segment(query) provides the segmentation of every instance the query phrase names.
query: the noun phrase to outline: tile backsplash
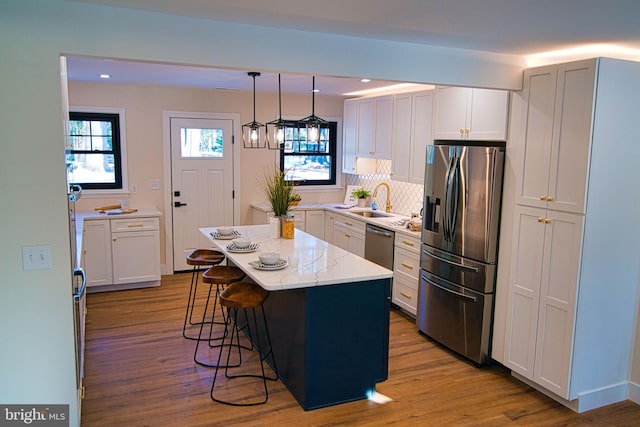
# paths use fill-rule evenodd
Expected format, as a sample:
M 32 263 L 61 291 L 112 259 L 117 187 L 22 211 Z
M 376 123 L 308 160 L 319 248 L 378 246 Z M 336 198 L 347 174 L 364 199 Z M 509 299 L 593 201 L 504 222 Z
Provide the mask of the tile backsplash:
M 408 216 L 413 212 L 418 213 L 423 205 L 423 185 L 397 181 L 392 180 L 390 176 L 391 170 L 391 160 L 377 160 L 376 165 L 376 173 L 363 175 L 351 174 L 346 175 L 348 185 L 359 185 L 373 193 L 376 185 L 383 181 L 388 183 L 391 189 L 391 195 L 390 199 L 392 206 L 392 212 L 398 214 Z M 385 210 L 386 192 L 386 188 L 380 187 L 376 201 L 379 210 Z

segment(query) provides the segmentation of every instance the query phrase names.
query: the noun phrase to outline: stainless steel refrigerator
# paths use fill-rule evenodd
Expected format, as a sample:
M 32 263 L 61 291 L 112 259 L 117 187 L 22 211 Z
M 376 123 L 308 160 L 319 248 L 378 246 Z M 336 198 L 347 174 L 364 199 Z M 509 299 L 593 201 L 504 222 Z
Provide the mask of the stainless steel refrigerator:
M 417 324 L 420 331 L 452 350 L 480 365 L 487 363 L 490 359 L 490 346 L 492 323 L 504 157 L 504 143 L 489 144 L 477 142 L 454 145 L 436 141 L 436 145 L 427 147 L 425 173 L 421 263 Z

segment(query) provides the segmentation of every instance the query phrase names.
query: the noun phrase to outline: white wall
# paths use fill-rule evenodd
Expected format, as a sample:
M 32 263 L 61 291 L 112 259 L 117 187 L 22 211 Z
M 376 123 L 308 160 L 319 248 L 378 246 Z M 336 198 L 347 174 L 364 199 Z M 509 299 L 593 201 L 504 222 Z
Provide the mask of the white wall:
M 93 211 L 96 207 L 117 203 L 118 199 L 129 198 L 131 208 L 155 208 L 163 212 L 163 220 L 170 218 L 165 210 L 166 200 L 171 198 L 171 189 L 163 186 L 163 111 L 180 111 L 210 113 L 240 113 L 240 123 L 247 123 L 253 119 L 253 97 L 252 92 L 224 91 L 169 87 L 99 83 L 69 82 L 69 105 L 74 106 L 121 108 L 125 109 L 129 184 L 138 184 L 138 193 L 125 196 L 119 195 L 105 197 L 85 196 L 77 204 L 78 211 Z M 240 224 L 247 224 L 252 222 L 250 204 L 254 202 L 261 202 L 265 199 L 256 185 L 257 179 L 276 162 L 276 152 L 269 150 L 251 150 L 240 148 L 240 184 L 236 189 L 240 199 Z M 310 115 L 311 96 L 282 94 L 282 113 L 284 118 Z M 263 123 L 277 117 L 278 93 L 258 93 L 256 95 L 256 119 Z M 343 97 L 315 96 L 315 112 L 321 117 L 342 117 Z M 344 195 L 344 190 L 324 191 L 306 191 L 302 187 L 299 192 L 307 203 L 322 200 L 341 202 Z M 164 225 L 161 229 L 161 244 L 162 264 L 166 263 Z M 149 179 L 160 179 L 161 190 L 149 190 Z M 236 143 L 242 144 L 241 135 L 236 135 Z
M 61 98 L 58 58 L 61 53 L 252 69 L 257 68 L 319 74 L 354 76 L 366 75 L 379 79 L 518 89 L 521 84 L 522 58 L 499 55 L 478 55 L 468 51 L 256 27 L 62 1 L 4 0 L 0 3 L 0 139 L 4 153 L 0 158 L 0 194 L 3 200 L 0 257 L 3 279 L 0 288 L 0 341 L 3 347 L 0 357 L 0 403 L 70 403 L 72 415 L 75 411 L 73 323 L 69 265 L 70 261 L 67 222 Z M 39 272 L 24 272 L 21 265 L 21 245 L 46 244 L 52 248 L 53 269 Z M 71 426 L 78 423 L 72 416 Z

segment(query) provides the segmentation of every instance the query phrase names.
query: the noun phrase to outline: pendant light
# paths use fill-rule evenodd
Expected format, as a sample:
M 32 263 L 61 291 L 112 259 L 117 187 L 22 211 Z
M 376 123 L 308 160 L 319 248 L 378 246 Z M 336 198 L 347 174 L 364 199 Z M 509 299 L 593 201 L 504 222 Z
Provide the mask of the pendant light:
M 328 127 L 329 122 L 315 115 L 315 75 L 312 78 L 312 115 L 300 120 L 297 125 L 298 131 L 298 141 L 301 145 L 301 151 L 310 152 L 324 152 L 326 148 L 324 143 L 321 140 L 321 130 Z M 304 129 L 305 141 L 300 140 Z M 303 149 L 303 145 L 306 147 Z
M 284 141 L 285 123 L 282 118 L 281 97 L 281 76 L 282 75 L 278 74 L 278 83 L 279 105 L 279 114 L 278 119 L 271 121 L 266 123 L 267 145 L 269 149 L 273 150 L 284 149 Z
M 265 148 L 265 143 L 261 137 L 261 130 L 265 125 L 258 123 L 255 119 L 256 115 L 255 110 L 256 110 L 255 93 L 255 78 L 261 74 L 258 72 L 248 72 L 248 75 L 253 78 L 253 121 L 245 124 L 242 126 L 243 132 L 243 142 L 244 148 Z

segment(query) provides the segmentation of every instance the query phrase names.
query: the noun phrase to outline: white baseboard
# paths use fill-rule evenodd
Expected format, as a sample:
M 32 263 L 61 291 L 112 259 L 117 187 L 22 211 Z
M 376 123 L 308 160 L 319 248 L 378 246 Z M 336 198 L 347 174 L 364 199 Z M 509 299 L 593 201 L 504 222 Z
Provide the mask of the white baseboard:
M 640 400 L 640 386 L 626 382 L 613 385 L 603 388 L 579 394 L 577 399 L 570 401 L 563 398 L 557 395 L 528 379 L 512 371 L 511 375 L 529 385 L 533 388 L 572 410 L 579 413 L 602 407 L 628 399 L 638 403 Z M 632 385 L 634 386 L 632 391 Z
M 628 391 L 628 382 L 624 382 L 599 389 L 580 394 L 578 398 L 578 412 L 580 413 L 623 401 L 627 399 Z
M 628 388 L 628 399 L 633 402 L 637 404 L 640 404 L 640 385 L 632 382 L 630 382 Z

